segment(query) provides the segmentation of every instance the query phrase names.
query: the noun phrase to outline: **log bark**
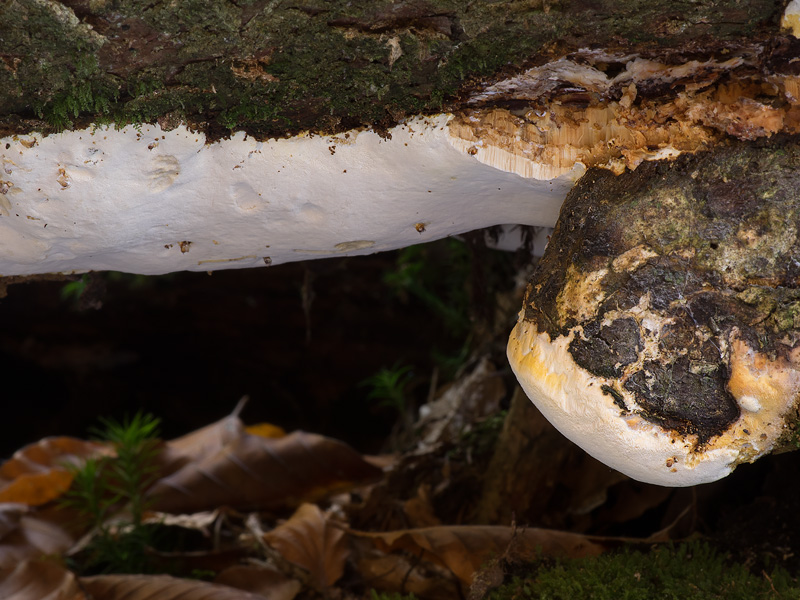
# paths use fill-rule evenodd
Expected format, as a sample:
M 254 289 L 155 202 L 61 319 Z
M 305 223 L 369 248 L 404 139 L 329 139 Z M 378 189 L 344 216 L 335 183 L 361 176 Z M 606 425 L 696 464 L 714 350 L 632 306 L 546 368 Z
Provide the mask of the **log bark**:
M 587 48 L 621 57 L 653 58 L 674 64 L 749 51 L 759 55 L 757 69 L 791 60 L 793 44 L 778 28 L 785 2 L 781 0 L 731 0 L 620 2 L 613 0 L 571 0 L 505 1 L 409 0 L 394 2 L 296 2 L 269 0 L 234 2 L 227 0 L 156 2 L 137 0 L 11 0 L 0 6 L 0 136 L 40 130 L 48 132 L 99 122 L 131 123 L 158 122 L 167 128 L 185 121 L 214 139 L 239 129 L 262 138 L 313 129 L 329 133 L 367 125 L 383 130 L 409 115 L 455 109 L 482 83 L 499 79 Z M 608 70 L 620 69 L 619 59 L 609 59 Z M 671 94 L 669 87 L 651 93 Z

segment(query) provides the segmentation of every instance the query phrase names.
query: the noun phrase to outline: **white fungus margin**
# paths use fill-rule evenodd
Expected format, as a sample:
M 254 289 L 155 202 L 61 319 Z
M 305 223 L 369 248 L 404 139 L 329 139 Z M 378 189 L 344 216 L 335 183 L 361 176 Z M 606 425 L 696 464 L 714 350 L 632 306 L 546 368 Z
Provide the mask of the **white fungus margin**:
M 146 274 L 259 266 L 328 256 L 370 254 L 498 224 L 553 226 L 562 203 L 575 178 L 571 173 L 550 181 L 529 180 L 482 164 L 450 144 L 446 115 L 415 119 L 393 128 L 385 138 L 372 131 L 352 131 L 334 136 L 308 135 L 260 142 L 240 132 L 228 139 L 213 143 L 182 126 L 168 132 L 151 125 L 76 130 L 44 137 L 36 134 L 0 139 L 0 275 L 113 270 Z

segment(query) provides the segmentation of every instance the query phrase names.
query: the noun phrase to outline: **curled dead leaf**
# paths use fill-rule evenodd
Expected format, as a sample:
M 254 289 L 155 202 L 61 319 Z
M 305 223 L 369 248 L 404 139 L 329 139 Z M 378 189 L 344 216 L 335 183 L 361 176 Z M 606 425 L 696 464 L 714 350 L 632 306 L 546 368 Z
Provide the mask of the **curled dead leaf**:
M 8 600 L 87 600 L 85 595 L 80 589 L 73 573 L 53 561 L 35 560 L 25 560 L 9 568 L 0 569 L 0 598 Z
M 80 582 L 86 591 L 92 596 L 93 600 L 257 600 L 268 600 L 265 596 L 248 592 L 222 585 L 195 580 L 183 579 L 161 575 L 156 576 L 138 575 L 105 575 L 81 578 Z
M 305 503 L 299 507 L 289 520 L 264 535 L 265 542 L 280 552 L 285 559 L 309 572 L 312 581 L 317 589 L 324 590 L 333 585 L 343 574 L 345 563 L 349 553 L 345 537 L 345 532 L 342 528 L 331 523 L 327 517 L 316 505 Z
M 318 435 L 302 432 L 295 432 L 282 438 L 272 439 L 241 433 L 215 453 L 190 462 L 173 474 L 158 481 L 148 493 L 153 500 L 152 509 L 167 512 L 197 512 L 222 506 L 272 508 L 297 505 L 304 500 L 316 499 L 354 484 L 376 479 L 382 475 L 382 471 L 369 464 L 356 452 L 344 443 Z
M 114 454 L 108 445 L 94 442 L 90 442 L 68 437 L 50 437 L 22 448 L 0 466 L 0 502 L 18 502 L 33 506 L 38 506 L 56 499 L 68 489 L 72 481 L 72 475 L 64 465 L 69 464 L 79 464 L 88 458 Z
M 0 541 L 9 533 L 18 527 L 21 517 L 29 511 L 28 505 L 20 503 L 0 503 Z
M 214 579 L 215 583 L 226 585 L 261 595 L 272 600 L 293 600 L 301 590 L 302 584 L 298 581 L 287 577 L 281 573 L 271 568 L 253 565 L 237 565 L 224 570 Z
M 163 475 L 171 474 L 191 462 L 198 462 L 221 451 L 227 444 L 241 436 L 244 430 L 244 426 L 234 410 L 234 413 L 216 422 L 170 441 L 165 444 L 161 454 L 160 462 Z
M 21 515 L 16 527 L 0 539 L 0 567 L 7 567 L 17 565 L 22 561 L 31 558 L 36 558 L 47 555 L 57 555 L 68 550 L 75 542 L 75 538 L 59 525 L 36 515 Z M 1 594 L 0 598 L 6 598 Z
M 397 554 L 390 554 L 377 556 L 363 556 L 356 561 L 356 567 L 368 587 L 403 594 L 413 594 L 417 597 L 429 600 L 450 600 L 463 596 L 457 581 L 449 570 L 435 566 L 431 570 L 424 567 L 430 563 L 421 563 L 413 557 L 408 557 Z

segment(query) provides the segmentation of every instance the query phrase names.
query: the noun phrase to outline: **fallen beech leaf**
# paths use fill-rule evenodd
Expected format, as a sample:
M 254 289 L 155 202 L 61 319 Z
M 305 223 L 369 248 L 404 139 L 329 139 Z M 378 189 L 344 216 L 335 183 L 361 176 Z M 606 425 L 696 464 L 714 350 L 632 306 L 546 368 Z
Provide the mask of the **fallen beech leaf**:
M 28 505 L 20 503 L 2 503 L 0 506 L 0 541 L 9 533 L 17 528 L 21 517 L 29 511 Z
M 335 490 L 380 477 L 382 471 L 364 461 L 358 453 L 344 443 L 318 435 L 302 432 L 295 432 L 282 438 L 270 439 L 243 433 L 228 443 L 218 452 L 188 464 L 178 471 L 158 481 L 148 492 L 153 501 L 151 509 L 166 512 L 197 512 L 225 505 L 238 508 L 257 507 L 264 509 L 296 505 L 303 501 L 322 497 Z
M 196 462 L 218 453 L 229 443 L 241 436 L 244 430 L 244 425 L 235 413 L 216 422 L 185 435 L 165 443 L 159 460 L 163 474 L 168 475 L 178 470 L 190 462 Z
M 250 592 L 262 595 L 270 600 L 293 600 L 301 590 L 302 584 L 298 581 L 287 577 L 278 571 L 270 568 L 252 565 L 236 565 L 223 571 L 215 578 L 214 583 L 226 585 Z
M 403 502 L 403 511 L 408 520 L 408 524 L 415 528 L 437 526 L 442 523 L 435 514 L 430 498 L 430 484 L 422 484 L 418 487 L 416 496 Z
M 12 566 L 27 558 L 36 558 L 46 555 L 56 555 L 65 552 L 75 543 L 75 539 L 59 525 L 33 515 L 22 515 L 19 520 L 17 527 L 12 531 L 6 534 L 0 541 L 0 567 Z M 0 598 L 5 598 L 1 594 Z
M 432 569 L 426 569 L 422 566 L 431 563 L 421 563 L 414 558 L 410 561 L 407 557 L 395 554 L 389 554 L 375 557 L 369 556 L 358 559 L 357 564 L 357 570 L 369 587 L 394 593 L 405 594 L 413 594 L 417 597 L 429 600 L 450 600 L 463 597 L 457 581 L 449 570 L 439 567 Z
M 18 563 L 13 567 L 5 569 L 0 569 L 0 598 L 8 600 L 86 600 L 86 596 L 80 589 L 73 574 L 54 561 L 27 560 Z
M 16 452 L 13 457 L 0 465 L 0 502 L 18 502 L 33 506 L 38 506 L 56 499 L 68 489 L 72 481 L 72 476 L 64 465 L 69 464 L 79 464 L 87 458 L 113 454 L 113 450 L 106 444 L 85 441 L 68 437 L 54 437 L 43 439 Z
M 65 469 L 56 467 L 46 472 L 22 475 L 0 491 L 0 502 L 19 502 L 34 506 L 45 504 L 59 497 L 68 490 L 72 482 L 73 477 L 71 473 Z
M 137 575 L 102 575 L 104 576 L 82 577 L 80 582 L 85 590 L 92 596 L 93 600 L 260 600 L 269 600 L 264 596 L 222 585 L 195 580 L 183 579 L 161 575 L 157 576 Z
M 599 542 L 600 538 L 593 538 L 579 534 L 552 530 L 534 528 L 514 530 L 511 526 L 474 526 L 442 526 L 378 533 L 350 531 L 353 535 L 372 539 L 378 548 L 386 552 L 404 550 L 431 562 L 446 566 L 464 583 L 471 584 L 474 575 L 484 562 L 508 552 L 516 559 L 531 559 L 539 555 L 573 557 L 598 556 L 605 548 Z
M 285 559 L 308 571 L 318 590 L 324 590 L 334 584 L 343 574 L 345 562 L 349 553 L 345 538 L 345 531 L 341 528 L 331 524 L 323 513 L 316 505 L 307 503 L 300 506 L 290 519 L 264 535 L 264 540 L 271 546 L 280 552 Z

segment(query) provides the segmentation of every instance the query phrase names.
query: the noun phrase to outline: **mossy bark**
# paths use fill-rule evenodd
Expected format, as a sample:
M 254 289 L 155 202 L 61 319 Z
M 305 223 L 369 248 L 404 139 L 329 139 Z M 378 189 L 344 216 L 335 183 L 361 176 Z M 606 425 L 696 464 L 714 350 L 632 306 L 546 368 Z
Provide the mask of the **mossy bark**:
M 682 61 L 724 52 L 736 47 L 773 44 L 784 3 L 780 0 L 478 0 L 435 0 L 290 2 L 285 0 L 156 0 L 9 0 L 0 4 L 0 135 L 38 130 L 54 131 L 93 122 L 156 122 L 166 127 L 184 120 L 215 138 L 241 128 L 256 136 L 279 136 L 302 130 L 332 131 L 361 126 L 388 127 L 408 114 L 429 113 L 457 107 L 462 95 L 478 83 L 587 47 Z

